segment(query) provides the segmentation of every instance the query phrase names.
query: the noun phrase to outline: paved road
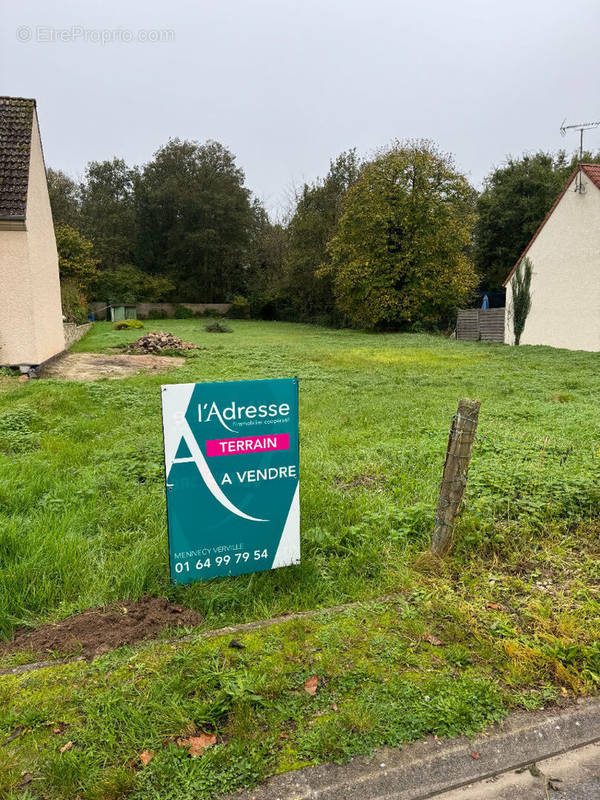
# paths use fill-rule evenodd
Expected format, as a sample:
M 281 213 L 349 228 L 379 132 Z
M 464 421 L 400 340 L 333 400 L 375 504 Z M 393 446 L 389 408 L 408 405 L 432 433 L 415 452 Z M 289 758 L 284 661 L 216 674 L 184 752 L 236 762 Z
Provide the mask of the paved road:
M 565 793 L 559 796 L 565 800 L 598 800 L 600 797 L 600 777 L 592 781 L 588 782 L 572 789 L 567 789 Z
M 547 800 L 552 797 L 561 800 L 600 800 L 600 744 L 596 743 L 572 750 L 562 755 L 541 761 L 527 769 L 516 772 L 512 770 L 492 779 L 482 780 L 462 788 L 434 795 L 435 800 Z

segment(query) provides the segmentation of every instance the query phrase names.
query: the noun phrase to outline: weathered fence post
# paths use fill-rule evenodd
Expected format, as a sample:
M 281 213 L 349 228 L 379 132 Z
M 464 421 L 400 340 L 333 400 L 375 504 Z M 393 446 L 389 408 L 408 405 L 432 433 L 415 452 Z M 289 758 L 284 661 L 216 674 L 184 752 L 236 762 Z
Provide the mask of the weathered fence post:
M 433 533 L 431 550 L 436 555 L 442 557 L 450 551 L 453 545 L 454 522 L 460 508 L 466 486 L 474 439 L 477 427 L 480 402 L 467 399 L 460 399 L 457 412 L 452 421 L 449 438 Z

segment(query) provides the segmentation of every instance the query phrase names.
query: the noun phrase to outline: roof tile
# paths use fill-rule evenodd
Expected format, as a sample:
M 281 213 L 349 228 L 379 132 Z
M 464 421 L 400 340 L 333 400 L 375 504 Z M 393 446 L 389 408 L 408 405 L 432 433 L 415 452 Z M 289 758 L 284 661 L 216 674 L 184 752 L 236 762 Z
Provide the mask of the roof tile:
M 581 165 L 583 171 L 592 182 L 600 189 L 600 164 L 586 164 Z
M 35 100 L 22 98 L 0 97 L 0 218 L 24 218 L 26 210 L 33 113 L 35 106 Z

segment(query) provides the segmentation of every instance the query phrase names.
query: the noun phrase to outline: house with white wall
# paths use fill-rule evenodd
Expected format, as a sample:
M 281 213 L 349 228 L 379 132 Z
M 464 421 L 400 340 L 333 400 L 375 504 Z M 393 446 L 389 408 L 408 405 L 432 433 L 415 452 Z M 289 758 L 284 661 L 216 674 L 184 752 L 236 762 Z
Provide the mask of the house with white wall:
M 531 305 L 520 340 L 521 344 L 544 345 L 575 350 L 600 351 L 600 164 L 580 164 L 568 180 L 566 185 L 511 271 L 506 281 L 505 342 L 514 344 L 513 321 L 513 293 L 517 271 L 526 256 L 533 266 L 530 289 Z
M 36 367 L 65 349 L 57 252 L 35 100 L 0 96 L 0 366 Z

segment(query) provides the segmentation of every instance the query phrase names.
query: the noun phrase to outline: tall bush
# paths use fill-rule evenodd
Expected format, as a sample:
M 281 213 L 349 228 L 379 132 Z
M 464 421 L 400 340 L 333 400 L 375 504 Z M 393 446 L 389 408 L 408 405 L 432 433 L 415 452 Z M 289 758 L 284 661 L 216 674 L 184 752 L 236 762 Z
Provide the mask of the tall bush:
M 99 300 L 109 300 L 116 303 L 156 302 L 164 300 L 175 286 L 168 277 L 161 275 L 151 275 L 144 272 L 132 264 L 123 264 L 114 268 L 106 269 L 101 272 L 92 287 L 92 296 Z
M 531 291 L 530 291 L 532 272 L 532 263 L 527 255 L 519 264 L 515 273 L 512 279 L 512 317 L 515 345 L 519 345 L 520 341 L 531 306 Z
M 67 282 L 74 285 L 82 292 L 87 292 L 98 276 L 98 260 L 95 256 L 93 242 L 85 237 L 74 228 L 64 222 L 55 226 L 55 234 L 59 264 L 59 271 L 61 282 Z

